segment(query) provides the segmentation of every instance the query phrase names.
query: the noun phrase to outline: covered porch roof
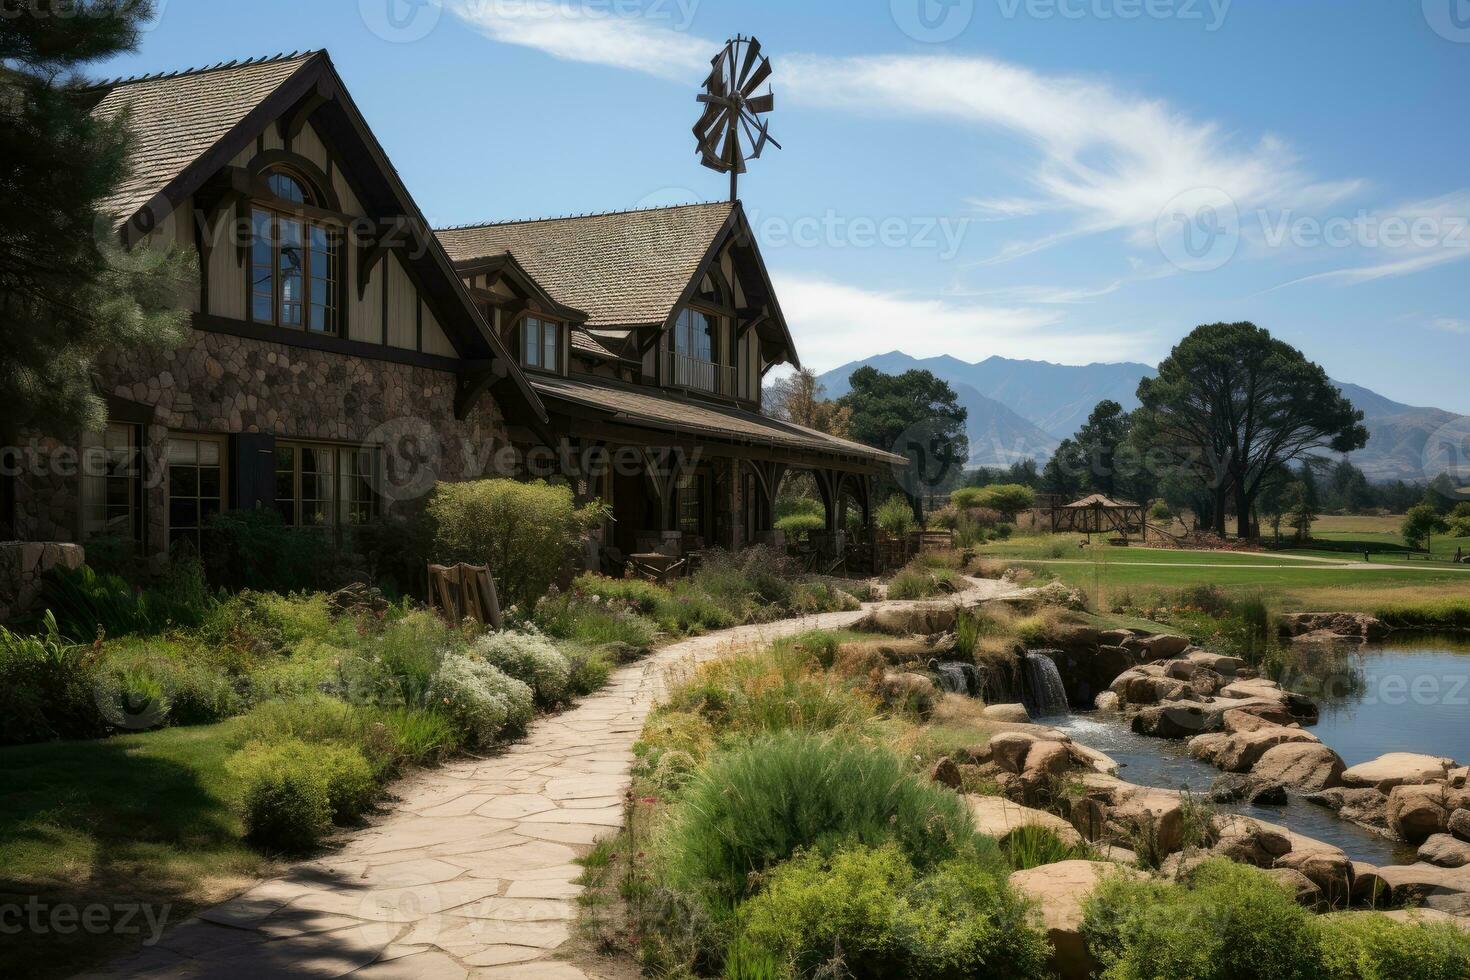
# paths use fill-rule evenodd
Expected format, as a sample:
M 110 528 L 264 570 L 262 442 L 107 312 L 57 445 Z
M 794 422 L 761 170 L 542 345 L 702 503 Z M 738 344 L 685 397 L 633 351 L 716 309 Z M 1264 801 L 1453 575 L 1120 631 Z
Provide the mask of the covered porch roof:
M 533 375 L 531 382 L 551 412 L 574 419 L 571 435 L 648 445 L 695 442 L 730 455 L 766 459 L 801 466 L 818 466 L 872 473 L 893 466 L 908 466 L 908 458 L 731 406 L 706 403 L 642 386 L 616 383 L 600 377 L 594 380 Z

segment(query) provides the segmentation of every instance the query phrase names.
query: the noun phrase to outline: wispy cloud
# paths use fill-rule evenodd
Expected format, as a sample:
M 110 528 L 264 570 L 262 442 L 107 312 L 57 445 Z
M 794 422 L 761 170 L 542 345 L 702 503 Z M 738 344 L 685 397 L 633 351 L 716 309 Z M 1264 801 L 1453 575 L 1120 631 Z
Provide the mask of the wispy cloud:
M 1150 339 L 1135 331 L 1078 332 L 1062 328 L 1062 315 L 1054 310 L 921 297 L 864 288 L 826 279 L 778 275 L 775 282 L 786 318 L 801 338 L 802 363 L 822 371 L 854 359 L 855 353 L 901 348 L 915 358 L 945 354 L 976 361 L 993 354 L 1075 363 L 1124 359 L 1144 354 Z
M 592 5 L 572 3 L 561 0 L 449 0 L 450 11 L 494 41 L 532 48 L 562 59 L 632 70 L 672 79 L 686 80 L 708 71 L 709 61 L 718 44 L 686 33 L 693 6 L 680 2 L 651 5 L 641 14 L 616 15 Z
M 1074 218 L 1069 229 L 1008 247 L 1002 257 L 1017 257 L 1080 235 L 1121 230 L 1135 235 L 1137 243 L 1151 243 L 1154 227 L 1165 206 L 1181 193 L 1201 188 L 1219 189 L 1240 208 L 1317 207 L 1359 189 L 1358 181 L 1326 183 L 1312 177 L 1286 143 L 1268 134 L 1252 142 L 1233 136 L 1214 123 L 1194 119 L 1161 100 L 1132 95 L 1096 80 L 1043 74 L 988 58 L 902 55 L 853 58 L 795 57 L 786 59 L 783 76 L 794 97 L 814 105 L 865 113 L 915 114 L 998 130 L 1016 137 L 1035 154 L 1032 198 L 977 201 L 994 213 L 1034 214 L 1044 210 L 1067 213 Z
M 1282 286 L 1324 282 L 1352 285 L 1416 273 L 1447 263 L 1470 258 L 1470 191 L 1461 191 L 1428 199 L 1409 201 L 1382 210 L 1308 226 L 1306 246 L 1348 251 L 1357 261 L 1353 265 L 1292 280 Z M 1300 229 L 1285 231 L 1288 236 L 1303 234 Z M 1288 243 L 1304 248 L 1302 241 Z
M 1470 335 L 1470 320 L 1446 316 L 1431 318 L 1426 325 L 1431 329 L 1441 332 Z

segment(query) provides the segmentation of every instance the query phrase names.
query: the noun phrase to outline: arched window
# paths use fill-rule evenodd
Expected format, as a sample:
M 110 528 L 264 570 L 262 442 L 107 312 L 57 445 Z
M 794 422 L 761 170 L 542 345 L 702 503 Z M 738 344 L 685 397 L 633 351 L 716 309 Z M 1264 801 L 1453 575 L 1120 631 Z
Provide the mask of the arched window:
M 250 320 L 323 334 L 336 334 L 340 331 L 339 316 L 340 251 L 338 230 L 330 224 L 308 217 L 305 209 L 318 199 L 307 181 L 287 169 L 274 168 L 263 174 L 267 194 L 251 207 L 251 243 L 248 274 Z

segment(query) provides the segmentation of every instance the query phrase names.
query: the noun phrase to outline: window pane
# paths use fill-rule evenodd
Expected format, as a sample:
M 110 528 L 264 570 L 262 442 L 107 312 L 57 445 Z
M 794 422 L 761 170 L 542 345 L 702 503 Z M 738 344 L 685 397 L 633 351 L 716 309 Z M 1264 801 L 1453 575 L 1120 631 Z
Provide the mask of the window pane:
M 543 324 L 543 352 L 542 367 L 551 370 L 558 370 L 560 365 L 558 345 L 560 324 Z
M 304 276 L 303 231 L 301 222 L 282 218 L 278 223 L 280 240 L 279 261 L 279 271 L 281 278 L 281 298 L 280 323 L 284 326 L 302 326 L 304 313 Z
M 285 173 L 277 171 L 270 174 L 267 179 L 267 184 L 272 193 L 281 198 L 297 203 L 305 203 L 306 197 L 304 186 L 293 177 Z
M 272 216 L 262 211 L 252 211 L 252 237 L 250 271 L 251 275 L 251 315 L 256 321 L 274 322 L 274 255 L 272 241 Z
M 527 317 L 524 321 L 526 362 L 530 366 L 541 366 L 541 321 Z

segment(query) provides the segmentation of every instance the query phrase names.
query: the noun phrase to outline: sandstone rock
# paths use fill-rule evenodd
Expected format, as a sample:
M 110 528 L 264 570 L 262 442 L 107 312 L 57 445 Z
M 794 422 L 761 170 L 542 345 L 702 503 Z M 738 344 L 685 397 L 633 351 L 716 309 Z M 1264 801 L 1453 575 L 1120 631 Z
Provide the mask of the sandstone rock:
M 931 780 L 952 789 L 958 789 L 962 786 L 963 780 L 959 766 L 950 758 L 946 756 L 936 762 L 931 772 Z
M 1246 667 L 1244 661 L 1237 657 L 1200 650 L 1189 650 L 1184 655 L 1184 659 L 1204 667 L 1223 676 L 1235 677 L 1242 668 Z
M 1352 874 L 1351 904 L 1356 907 L 1381 908 L 1388 904 L 1391 890 L 1386 882 L 1379 873 L 1376 866 L 1354 860 L 1351 864 Z
M 1380 639 L 1388 635 L 1390 628 L 1376 617 L 1362 613 L 1297 613 L 1283 615 L 1279 621 L 1282 636 L 1295 637 L 1314 632 L 1325 631 L 1342 636 L 1366 640 Z
M 1441 833 L 1430 836 L 1418 849 L 1418 857 L 1422 861 L 1445 868 L 1458 868 L 1470 864 L 1470 844 L 1460 840 L 1453 836 Z
M 1214 732 L 1196 736 L 1190 739 L 1188 745 L 1188 753 L 1192 758 L 1213 764 L 1218 752 L 1229 742 L 1230 734 L 1222 732 Z
M 1275 745 L 1266 751 L 1251 769 L 1251 775 L 1258 781 L 1278 783 L 1298 792 L 1317 792 L 1339 784 L 1344 767 L 1343 760 L 1328 746 L 1318 743 L 1304 742 Z
M 1315 723 L 1318 717 L 1318 709 L 1314 701 L 1304 696 L 1281 689 L 1275 682 L 1258 678 L 1238 679 L 1222 688 L 1219 693 L 1222 697 L 1243 699 L 1248 698 L 1274 702 L 1284 707 L 1290 714 L 1294 720 L 1307 724 Z
M 1266 873 L 1278 882 L 1293 890 L 1297 903 L 1309 908 L 1316 909 L 1325 908 L 1326 902 L 1322 890 L 1318 885 L 1300 871 L 1285 867 L 1281 868 L 1268 869 Z
M 1470 893 L 1470 866 L 1454 869 L 1443 868 L 1422 862 L 1410 865 L 1391 865 L 1379 867 L 1378 873 L 1390 888 L 1390 904 L 1397 905 L 1420 903 L 1436 896 Z
M 1065 743 L 1047 740 L 1036 740 L 1030 747 L 1025 757 L 1024 766 L 1020 774 L 1023 787 L 1032 793 L 1042 790 L 1049 790 L 1061 780 L 1072 766 L 1074 757 Z
M 1426 926 L 1445 924 L 1451 925 L 1465 932 L 1470 932 L 1470 919 L 1433 908 L 1408 908 L 1377 913 L 1400 922 Z
M 1227 734 L 1226 739 L 1215 748 L 1212 761 L 1218 767 L 1228 772 L 1249 772 L 1269 749 L 1280 745 L 1298 743 L 1321 744 L 1317 737 L 1300 729 L 1273 725 L 1252 731 L 1243 731 Z
M 1123 830 L 1130 840 L 1134 835 L 1156 840 L 1159 853 L 1170 854 L 1180 850 L 1183 845 L 1183 804 L 1179 793 L 1140 787 L 1136 792 L 1114 805 L 1107 814 L 1109 820 Z
M 1207 730 L 1210 716 L 1203 706 L 1194 702 L 1177 701 L 1165 704 L 1156 704 L 1145 706 L 1131 720 L 1131 728 L 1135 733 L 1170 739 L 1190 738 Z
M 1151 636 L 1133 637 L 1124 641 L 1122 645 L 1126 648 L 1137 647 L 1146 653 L 1153 660 L 1165 660 L 1177 657 L 1189 648 L 1190 642 L 1187 637 L 1168 634 L 1156 634 Z
M 1019 775 L 1023 770 L 1028 752 L 1036 740 L 1035 736 L 1016 732 L 1003 732 L 992 737 L 989 744 L 991 760 L 1002 770 Z
M 1110 690 L 1102 692 L 1095 697 L 1094 706 L 1098 711 L 1116 711 L 1120 709 L 1121 705 L 1121 700 L 1118 694 Z
M 1031 719 L 1023 704 L 994 704 L 985 706 L 982 712 L 983 717 L 997 721 L 1021 723 L 1029 723 Z
M 1397 786 L 1407 784 L 1414 785 L 1446 780 L 1452 761 L 1444 758 L 1412 753 L 1388 753 L 1373 760 L 1350 767 L 1343 774 L 1343 784 L 1354 787 L 1374 787 L 1385 793 Z
M 1470 842 L 1470 809 L 1461 808 L 1454 811 L 1450 816 L 1447 822 L 1447 831 L 1460 840 Z
M 900 636 L 930 636 L 954 631 L 960 606 L 954 602 L 929 602 L 898 606 L 880 607 L 872 611 L 857 628 Z
M 1269 823 L 1238 815 L 1232 815 L 1220 819 L 1215 826 L 1216 840 L 1211 853 L 1266 869 L 1274 866 L 1276 859 L 1290 852 L 1293 845 L 1293 836 L 1285 829 Z
M 1051 644 L 1065 651 L 1095 652 L 1099 647 L 1100 633 L 1096 628 L 1077 624 L 1065 624 L 1058 627 L 1048 639 Z
M 1119 764 L 1109 756 L 1095 749 L 1076 742 L 1069 742 L 1068 747 L 1076 765 L 1101 773 L 1112 775 L 1116 775 L 1120 768 Z
M 1009 877 L 1010 885 L 1037 903 L 1040 908 L 1048 940 L 1053 948 L 1052 968 L 1062 980 L 1086 980 L 1100 967 L 1089 952 L 1086 940 L 1081 930 L 1083 904 L 1106 876 L 1140 874 L 1107 862 L 1068 861 L 1012 873 Z
M 1104 645 L 1121 647 L 1125 642 L 1134 636 L 1132 631 L 1124 629 L 1102 630 L 1098 636 L 1098 642 L 1100 646 Z
M 1448 774 L 1447 781 L 1450 786 L 1456 788 L 1465 788 L 1470 785 L 1470 766 L 1463 766 L 1451 770 Z
M 1064 819 L 1048 812 L 1027 807 L 996 796 L 965 795 L 965 799 L 976 831 L 999 840 L 1018 828 L 1036 826 L 1053 831 L 1062 842 L 1069 845 L 1079 846 L 1085 843 L 1080 833 Z
M 1117 679 L 1109 689 L 1116 693 L 1124 703 L 1136 705 L 1147 705 L 1167 701 L 1181 700 L 1191 693 L 1189 686 L 1184 682 L 1176 679 L 1135 672 L 1137 669 L 1126 672 Z
M 1350 904 L 1353 884 L 1351 862 L 1342 850 L 1296 835 L 1292 835 L 1293 849 L 1275 860 L 1275 868 L 1289 868 L 1300 872 L 1321 889 L 1325 900 L 1331 907 L 1342 907 Z
M 927 716 L 938 696 L 937 689 L 930 678 L 916 673 L 886 673 L 881 680 L 879 692 L 884 703 L 889 705 L 910 704 L 922 718 Z
M 1447 827 L 1450 812 L 1446 805 L 1445 789 L 1442 784 L 1422 785 L 1402 784 L 1394 787 L 1389 794 L 1386 807 L 1386 821 L 1389 828 L 1407 843 L 1418 844 L 1435 834 L 1443 833 Z

